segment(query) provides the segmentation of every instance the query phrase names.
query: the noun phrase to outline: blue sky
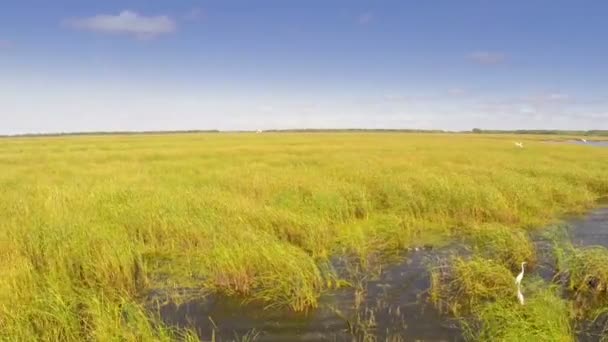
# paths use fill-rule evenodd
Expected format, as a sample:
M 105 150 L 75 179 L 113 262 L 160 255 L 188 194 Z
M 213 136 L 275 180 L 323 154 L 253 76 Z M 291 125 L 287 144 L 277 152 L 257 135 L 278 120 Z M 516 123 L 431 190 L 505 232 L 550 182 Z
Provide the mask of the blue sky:
M 2 2 L 0 11 L 0 133 L 186 129 L 358 128 L 410 128 L 464 130 L 476 127 L 498 129 L 533 128 L 584 129 L 608 129 L 608 21 L 608 1 L 430 1 L 260 1 L 132 0 L 128 1 L 24 0 Z

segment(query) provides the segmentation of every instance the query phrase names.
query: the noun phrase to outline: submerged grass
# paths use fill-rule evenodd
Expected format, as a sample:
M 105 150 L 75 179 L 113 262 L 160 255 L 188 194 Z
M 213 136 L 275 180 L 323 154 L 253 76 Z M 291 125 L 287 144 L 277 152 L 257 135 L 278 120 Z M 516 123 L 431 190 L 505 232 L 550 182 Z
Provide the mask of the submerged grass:
M 489 289 L 507 290 L 506 280 L 497 272 L 513 269 L 520 259 L 535 260 L 523 229 L 543 225 L 568 212 L 579 212 L 592 206 L 596 199 L 608 195 L 608 149 L 542 143 L 527 135 L 526 149 L 514 149 L 511 136 L 386 134 L 204 134 L 0 139 L 0 147 L 0 275 L 0 339 L 17 340 L 171 340 L 186 333 L 167 330 L 142 308 L 148 293 L 160 289 L 167 292 L 190 287 L 234 295 L 300 310 L 314 307 L 321 292 L 337 283 L 326 265 L 329 257 L 340 254 L 357 256 L 361 260 L 413 246 L 467 236 L 476 244 L 478 254 L 492 253 L 496 261 L 489 264 L 461 265 L 461 274 L 497 273 L 482 289 L 473 284 L 460 284 L 460 290 L 483 294 L 467 306 L 493 295 Z

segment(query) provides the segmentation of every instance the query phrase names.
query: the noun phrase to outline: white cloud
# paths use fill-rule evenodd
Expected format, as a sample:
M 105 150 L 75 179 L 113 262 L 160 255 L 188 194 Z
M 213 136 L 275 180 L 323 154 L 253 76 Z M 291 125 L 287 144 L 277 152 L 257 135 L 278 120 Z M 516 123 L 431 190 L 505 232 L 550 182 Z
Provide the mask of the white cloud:
M 496 65 L 504 63 L 506 59 L 506 57 L 503 53 L 499 52 L 483 51 L 476 51 L 468 54 L 468 59 L 476 63 L 484 65 Z
M 360 14 L 357 19 L 358 23 L 362 25 L 364 25 L 368 24 L 372 22 L 374 18 L 373 13 L 369 12 L 365 12 L 365 13 Z
M 173 33 L 176 29 L 176 24 L 171 18 L 165 15 L 153 16 L 145 16 L 129 10 L 125 10 L 116 15 L 107 15 L 103 14 L 90 17 L 67 20 L 66 24 L 72 28 L 103 33 L 132 35 L 138 38 L 152 38 L 162 34 Z

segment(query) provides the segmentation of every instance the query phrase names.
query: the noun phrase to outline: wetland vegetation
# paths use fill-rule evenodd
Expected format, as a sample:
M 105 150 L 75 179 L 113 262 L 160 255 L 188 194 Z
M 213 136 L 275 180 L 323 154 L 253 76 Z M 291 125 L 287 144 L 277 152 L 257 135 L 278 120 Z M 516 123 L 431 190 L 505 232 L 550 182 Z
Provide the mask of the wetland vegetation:
M 0 340 L 127 340 L 229 340 L 212 331 L 223 324 L 211 316 L 207 332 L 166 318 L 167 304 L 176 308 L 204 298 L 224 298 L 256 307 L 257 312 L 278 312 L 305 317 L 347 291 L 352 298 L 339 310 L 346 323 L 346 333 L 363 340 L 384 339 L 397 340 L 409 331 L 401 329 L 390 335 L 378 320 L 379 315 L 398 317 L 411 300 L 428 301 L 437 315 L 457 326 L 459 338 L 475 340 L 536 340 L 569 341 L 584 335 L 589 326 L 600 332 L 607 328 L 602 322 L 608 310 L 608 253 L 605 247 L 579 246 L 556 232 L 549 238 L 555 269 L 549 280 L 540 275 L 541 255 L 532 237 L 543 227 L 556 226 L 564 216 L 586 213 L 608 196 L 608 149 L 569 144 L 546 144 L 536 135 L 356 133 L 187 134 L 0 138 L 0 288 Z M 377 312 L 370 309 L 370 286 L 399 288 L 397 281 L 377 282 L 393 270 L 401 275 L 417 251 L 429 254 L 428 279 L 413 287 L 428 297 L 403 298 L 387 289 Z M 529 273 L 524 280 L 525 306 L 516 302 L 514 278 L 522 261 L 527 261 Z M 253 327 L 249 332 L 230 335 L 239 340 L 263 338 L 265 332 Z M 456 251 L 436 258 L 430 251 L 452 250 Z M 362 310 L 346 313 L 348 306 L 361 305 Z M 513 141 L 524 141 L 525 148 L 514 148 Z M 452 338 L 450 334 L 423 338 Z M 403 306 L 390 306 L 403 300 Z

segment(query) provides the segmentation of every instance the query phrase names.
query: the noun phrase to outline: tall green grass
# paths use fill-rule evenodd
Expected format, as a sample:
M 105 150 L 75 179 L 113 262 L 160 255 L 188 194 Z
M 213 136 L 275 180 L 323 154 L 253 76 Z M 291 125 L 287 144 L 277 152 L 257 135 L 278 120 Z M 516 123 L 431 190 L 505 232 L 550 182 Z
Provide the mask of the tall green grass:
M 499 235 L 506 244 L 522 240 L 521 229 L 541 226 L 568 212 L 580 212 L 591 207 L 597 198 L 608 195 L 608 150 L 581 146 L 546 144 L 528 137 L 524 149 L 515 149 L 510 136 L 363 134 L 204 134 L 0 139 L 0 284 L 0 338 L 16 340 L 39 339 L 45 340 L 120 339 L 127 340 L 172 339 L 185 332 L 169 331 L 142 308 L 150 291 L 162 290 L 168 293 L 190 287 L 305 310 L 316 305 L 319 294 L 336 283 L 326 264 L 329 257 L 342 254 L 356 255 L 362 260 L 415 245 L 469 236 L 478 227 L 501 227 L 479 233 Z M 517 253 L 500 254 L 500 259 L 512 266 L 521 258 L 533 258 L 525 243 Z

